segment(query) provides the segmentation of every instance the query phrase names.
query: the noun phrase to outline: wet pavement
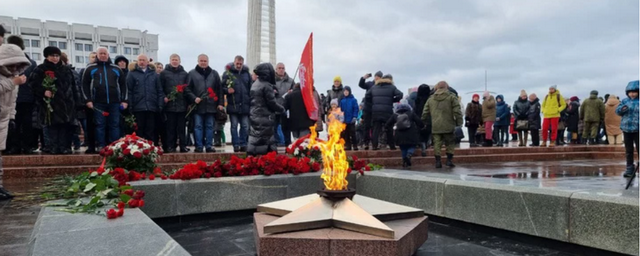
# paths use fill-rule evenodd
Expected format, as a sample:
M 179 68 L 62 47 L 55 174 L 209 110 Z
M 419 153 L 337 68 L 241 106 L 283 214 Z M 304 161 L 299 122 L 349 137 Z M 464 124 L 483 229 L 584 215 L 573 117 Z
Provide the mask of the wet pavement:
M 528 236 L 446 220 L 440 219 L 429 223 L 429 238 L 414 255 L 419 256 L 427 255 L 446 256 L 477 256 L 490 255 L 509 256 L 513 255 L 548 256 L 599 255 L 597 256 L 618 255 L 614 253 Z M 253 224 L 252 212 L 247 211 L 208 215 L 202 215 L 183 218 L 170 218 L 157 220 L 158 224 L 172 237 L 190 253 L 195 256 L 202 255 L 225 255 L 244 256 L 255 255 L 254 229 Z

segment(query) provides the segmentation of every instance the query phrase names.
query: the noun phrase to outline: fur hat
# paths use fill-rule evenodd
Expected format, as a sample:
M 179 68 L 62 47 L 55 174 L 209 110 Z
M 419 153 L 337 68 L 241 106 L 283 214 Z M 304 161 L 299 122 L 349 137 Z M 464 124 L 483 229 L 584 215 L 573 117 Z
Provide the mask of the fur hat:
M 340 81 L 338 82 L 342 83 L 342 80 L 340 76 L 335 76 L 337 77 L 334 77 L 333 81 L 335 82 L 336 81 Z
M 377 71 L 374 76 L 382 78 L 383 77 L 383 73 L 381 71 Z
M 525 90 L 521 90 L 520 95 L 521 96 L 525 96 L 526 98 L 527 94 Z
M 57 47 L 53 46 L 49 46 L 45 48 L 44 47 L 43 54 L 45 58 L 51 55 L 58 54 L 56 55 L 61 55 L 61 50 Z

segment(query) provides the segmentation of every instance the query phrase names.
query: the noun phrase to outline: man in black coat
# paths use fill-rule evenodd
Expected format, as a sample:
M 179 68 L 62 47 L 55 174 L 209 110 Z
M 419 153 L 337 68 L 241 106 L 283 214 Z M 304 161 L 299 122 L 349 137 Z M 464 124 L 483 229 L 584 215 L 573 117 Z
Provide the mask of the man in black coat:
M 414 111 L 417 116 L 421 117 L 424 110 L 424 106 L 428 100 L 431 94 L 431 89 L 429 85 L 425 84 L 421 84 L 418 88 Z M 422 156 L 426 156 L 426 150 L 430 144 L 429 141 L 431 137 L 431 126 L 430 119 L 420 131 L 420 139 L 421 143 L 420 143 L 422 150 Z
M 222 78 L 222 91 L 227 98 L 227 112 L 230 116 L 232 141 L 234 148 L 234 152 L 244 152 L 247 148 L 247 142 L 249 127 L 249 116 L 251 103 L 250 92 L 252 79 L 248 68 L 244 63 L 244 58 L 239 55 L 235 57 L 234 62 L 228 64 Z M 240 124 L 240 131 L 238 135 L 238 124 Z
M 153 142 L 156 137 L 156 117 L 157 113 L 161 112 L 162 107 L 165 96 L 157 73 L 149 67 L 149 58 L 143 54 L 138 56 L 135 68 L 127 76 L 127 84 L 130 102 L 130 109 L 135 117 L 138 128 L 137 132 L 139 136 Z
M 369 144 L 371 141 L 371 134 L 372 130 L 371 123 L 371 117 L 367 115 L 369 111 L 368 111 L 363 107 L 363 114 L 362 118 L 364 123 L 364 135 L 363 142 L 365 146 L 365 150 L 369 150 Z M 375 72 L 374 81 L 365 81 L 372 75 L 370 73 L 366 74 L 360 79 L 359 83 L 359 87 L 365 90 L 365 95 L 369 90 L 370 88 L 374 86 L 377 81 L 383 77 L 383 73 L 380 71 Z
M 213 148 L 213 138 L 215 122 L 215 114 L 224 108 L 224 99 L 220 96 L 222 91 L 220 77 L 217 71 L 210 68 L 207 55 L 201 54 L 198 58 L 198 64 L 194 69 L 189 72 L 189 83 L 184 92 L 191 103 L 197 104 L 196 108 L 191 115 L 193 114 L 195 143 L 196 147 L 195 152 L 199 153 L 203 151 L 204 146 L 207 152 L 215 152 L 215 148 Z
M 397 89 L 393 82 L 393 77 L 389 74 L 378 80 L 374 86 L 369 89 L 365 96 L 365 109 L 371 118 L 373 130 L 373 139 L 372 137 L 373 150 L 379 150 L 378 146 L 379 136 L 385 124 L 393 114 L 393 103 L 398 102 L 402 99 L 403 93 Z M 387 140 L 391 150 L 395 150 L 395 146 L 393 138 L 393 130 L 387 130 L 386 132 Z
M 262 63 L 257 66 L 254 72 L 258 77 L 258 79 L 251 88 L 250 93 L 251 98 L 250 121 L 251 126 L 249 136 L 247 154 L 252 155 L 264 155 L 271 151 L 276 151 L 277 149 L 274 137 L 275 129 L 275 114 L 284 112 L 284 108 L 276 101 L 274 92 L 275 80 L 275 71 L 273 67 L 270 63 Z

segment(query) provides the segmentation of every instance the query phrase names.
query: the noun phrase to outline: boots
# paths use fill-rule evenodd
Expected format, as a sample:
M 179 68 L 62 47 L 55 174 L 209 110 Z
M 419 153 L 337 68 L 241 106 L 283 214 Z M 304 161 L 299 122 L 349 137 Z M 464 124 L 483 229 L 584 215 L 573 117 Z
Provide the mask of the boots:
M 406 158 L 406 160 L 407 168 L 411 168 L 412 164 L 411 162 L 412 154 L 408 154 Z
M 632 177 L 635 173 L 635 169 L 634 165 L 630 165 L 632 166 L 627 166 L 626 170 L 623 175 L 623 177 L 628 178 Z
M 6 200 L 10 199 L 14 197 L 14 195 L 13 195 L 2 187 L 0 185 L 0 201 Z
M 525 133 L 524 136 L 524 138 L 522 146 L 525 147 L 527 145 L 528 141 L 528 133 Z
M 547 147 L 547 141 L 546 140 L 544 141 L 540 144 L 540 147 Z
M 442 168 L 441 157 L 442 156 L 435 156 L 435 168 Z
M 451 154 L 447 153 L 447 157 L 446 166 L 451 168 L 454 167 L 456 166 L 452 163 L 453 155 L 454 154 Z
M 523 142 L 523 138 L 520 134 L 518 137 L 519 142 L 518 146 L 521 147 L 522 147 L 526 144 Z
M 222 139 L 221 132 L 219 131 L 214 131 L 214 147 L 221 147 L 222 145 L 221 140 L 222 142 Z
M 492 147 L 493 145 L 493 141 L 491 140 L 486 140 L 486 138 L 482 146 L 485 147 Z
M 549 146 L 550 147 L 555 147 L 556 146 L 556 142 L 554 141 L 552 141 Z
M 408 159 L 407 157 L 403 157 L 402 160 L 403 161 L 402 166 L 403 168 L 407 168 L 408 166 Z

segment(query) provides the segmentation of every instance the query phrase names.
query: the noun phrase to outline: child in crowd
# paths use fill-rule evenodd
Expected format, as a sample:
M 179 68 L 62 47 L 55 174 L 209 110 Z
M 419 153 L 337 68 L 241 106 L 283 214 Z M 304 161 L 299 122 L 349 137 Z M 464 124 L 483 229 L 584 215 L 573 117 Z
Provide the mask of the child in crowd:
M 344 114 L 339 107 L 338 99 L 332 99 L 330 103 L 329 115 L 330 115 L 336 120 L 341 121 L 339 122 L 344 122 Z
M 394 113 L 386 123 L 386 129 L 394 129 L 395 125 L 395 143 L 400 146 L 404 169 L 405 168 L 410 168 L 412 164 L 411 159 L 416 147 L 420 141 L 416 139 L 420 135 L 420 131 L 424 125 L 420 118 L 413 112 L 411 106 L 404 103 L 396 105 L 396 113 Z
M 616 109 L 616 113 L 622 117 L 620 127 L 623 132 L 626 157 L 626 170 L 623 176 L 626 177 L 632 177 L 635 171 L 634 160 L 634 144 L 635 146 L 635 151 L 640 153 L 638 148 L 639 138 L 639 119 L 640 111 L 638 94 L 639 96 L 639 81 L 637 80 L 629 83 L 626 88 L 626 95 L 629 97 L 622 100 L 622 101 Z
M 356 135 L 356 123 L 359 113 L 359 109 L 357 99 L 352 95 L 350 86 L 345 86 L 343 91 L 344 97 L 340 101 L 339 107 L 343 113 L 343 123 L 347 125 L 340 136 L 345 140 L 345 150 L 358 150 L 358 145 Z

